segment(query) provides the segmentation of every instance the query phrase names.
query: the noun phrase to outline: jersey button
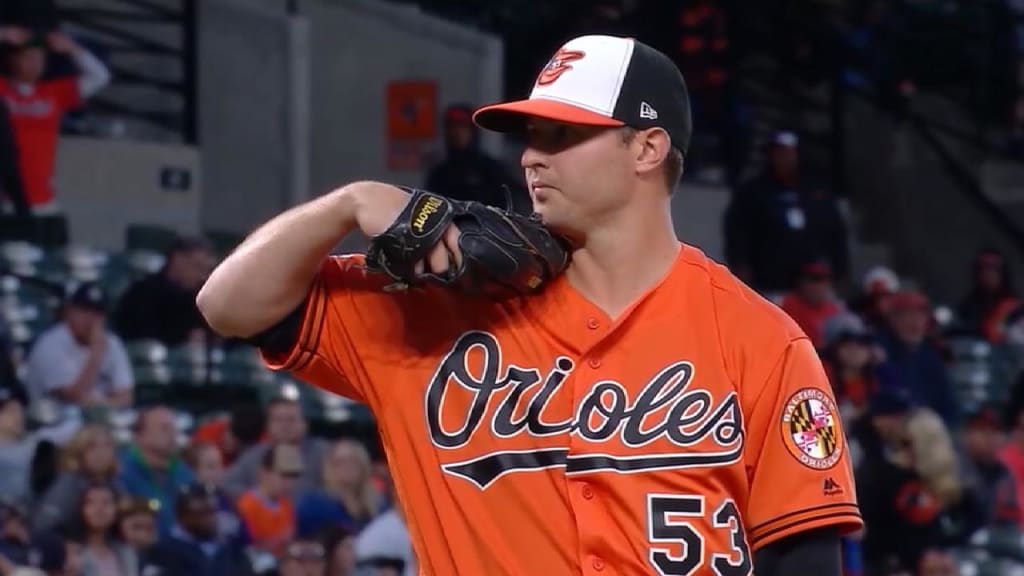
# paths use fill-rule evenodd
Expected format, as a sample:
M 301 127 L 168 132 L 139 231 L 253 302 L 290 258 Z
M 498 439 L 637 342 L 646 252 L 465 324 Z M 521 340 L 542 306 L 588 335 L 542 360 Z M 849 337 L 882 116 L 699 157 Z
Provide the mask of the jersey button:
M 592 330 L 596 330 L 600 327 L 600 323 L 598 319 L 594 318 L 589 318 L 586 323 L 588 328 Z
M 592 358 L 588 360 L 588 364 L 590 368 L 596 369 L 600 367 L 602 363 L 600 359 L 596 358 Z
M 583 484 L 581 491 L 583 497 L 588 500 L 592 499 L 594 496 L 594 492 L 589 484 Z
M 592 566 L 594 570 L 598 571 L 602 571 L 605 567 L 605 562 L 600 557 L 594 556 L 592 559 Z

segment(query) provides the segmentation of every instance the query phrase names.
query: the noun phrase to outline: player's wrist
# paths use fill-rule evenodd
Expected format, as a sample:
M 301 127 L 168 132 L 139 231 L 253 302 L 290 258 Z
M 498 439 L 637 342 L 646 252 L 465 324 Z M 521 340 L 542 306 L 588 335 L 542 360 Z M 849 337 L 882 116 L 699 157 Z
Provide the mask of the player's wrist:
M 375 211 L 379 211 L 381 198 L 393 193 L 397 188 L 388 184 L 372 181 L 359 181 L 346 185 L 335 192 L 335 205 L 339 213 L 346 224 L 351 223 L 362 229 L 362 225 Z

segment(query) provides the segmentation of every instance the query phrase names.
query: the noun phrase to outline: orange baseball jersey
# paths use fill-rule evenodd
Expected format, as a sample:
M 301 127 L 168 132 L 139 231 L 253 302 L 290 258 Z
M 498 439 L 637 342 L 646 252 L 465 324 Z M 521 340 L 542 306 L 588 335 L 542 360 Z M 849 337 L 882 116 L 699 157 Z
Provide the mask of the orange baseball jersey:
M 846 442 L 830 386 L 811 343 L 786 314 L 750 290 L 697 249 L 685 245 L 667 277 L 618 318 L 610 318 L 560 278 L 539 296 L 498 303 L 469 298 L 439 287 L 397 292 L 387 289 L 388 279 L 363 269 L 361 255 L 328 258 L 308 298 L 299 340 L 288 355 L 266 358 L 273 368 L 290 370 L 314 385 L 366 402 L 374 410 L 423 575 L 591 575 L 738 576 L 751 574 L 755 549 L 808 528 L 835 526 L 845 533 L 862 527 Z

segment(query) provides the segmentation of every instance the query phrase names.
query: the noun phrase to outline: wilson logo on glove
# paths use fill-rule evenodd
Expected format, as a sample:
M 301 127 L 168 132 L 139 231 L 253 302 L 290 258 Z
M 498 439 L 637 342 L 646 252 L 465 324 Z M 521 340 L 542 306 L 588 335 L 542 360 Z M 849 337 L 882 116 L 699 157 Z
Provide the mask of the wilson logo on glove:
M 424 195 L 417 203 L 417 207 L 412 211 L 415 215 L 412 224 L 413 231 L 419 235 L 424 235 L 429 233 L 429 231 L 435 227 L 437 223 L 442 222 L 445 218 L 440 218 L 437 222 L 428 227 L 430 216 L 438 213 L 444 205 L 444 201 L 441 197 L 430 195 Z
M 421 190 L 411 190 L 412 195 L 407 206 L 388 229 L 371 239 L 366 254 L 366 265 L 369 270 L 384 273 L 398 282 L 397 286 L 403 288 L 432 282 L 464 292 L 498 299 L 536 293 L 568 266 L 570 255 L 565 242 L 548 231 L 538 219 L 472 202 L 456 201 Z M 441 240 L 451 224 L 459 229 L 458 248 L 462 255 L 462 263 L 457 267 L 453 265 L 442 274 L 416 273 L 415 268 Z

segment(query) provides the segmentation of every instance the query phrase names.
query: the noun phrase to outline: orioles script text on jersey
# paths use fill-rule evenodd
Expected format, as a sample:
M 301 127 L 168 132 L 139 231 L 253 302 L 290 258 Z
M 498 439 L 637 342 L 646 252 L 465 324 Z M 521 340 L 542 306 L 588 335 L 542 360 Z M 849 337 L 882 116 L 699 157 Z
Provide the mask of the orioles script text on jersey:
M 297 343 L 289 353 L 267 358 L 272 367 L 291 370 L 310 383 L 367 403 L 375 413 L 422 572 L 428 575 L 634 574 L 740 576 L 751 574 L 754 550 L 803 529 L 833 525 L 844 532 L 862 527 L 844 436 L 823 370 L 809 341 L 783 312 L 753 293 L 696 249 L 685 245 L 668 276 L 619 318 L 610 319 L 559 278 L 540 296 L 500 303 L 466 298 L 438 289 L 394 293 L 381 290 L 388 280 L 366 272 L 358 256 L 329 258 L 311 292 Z

